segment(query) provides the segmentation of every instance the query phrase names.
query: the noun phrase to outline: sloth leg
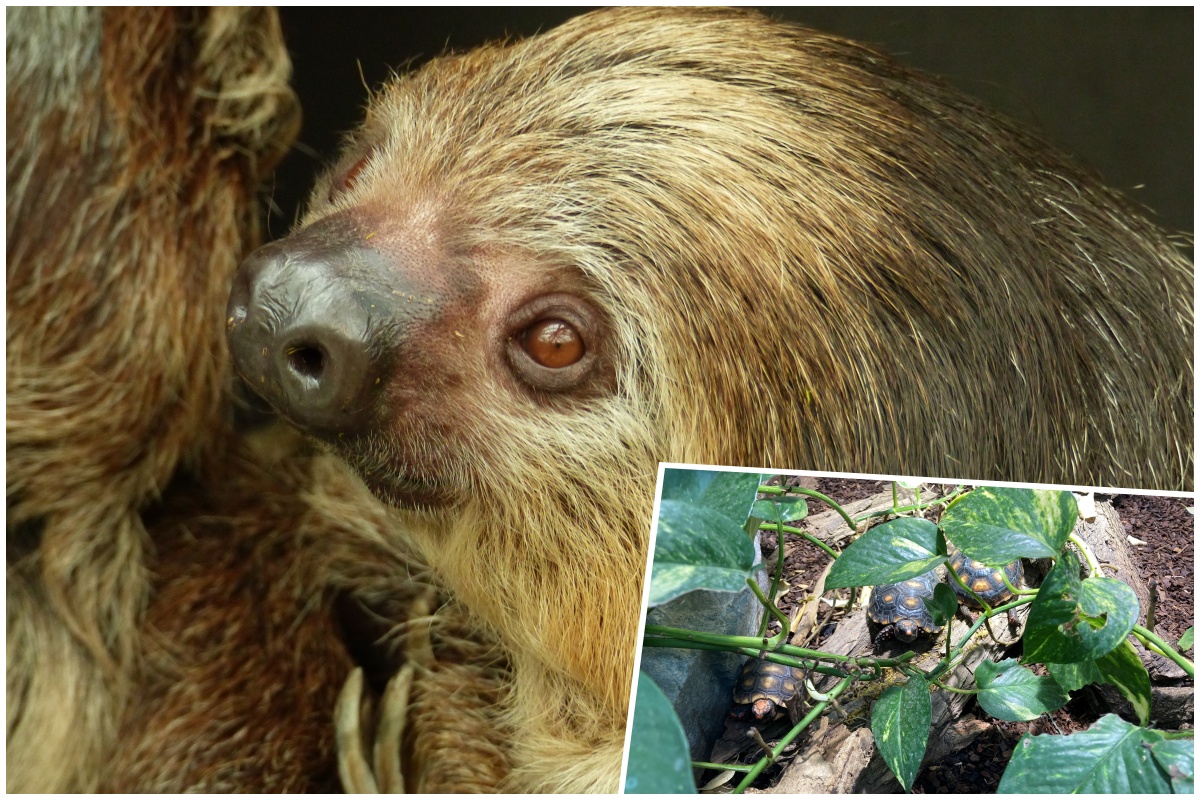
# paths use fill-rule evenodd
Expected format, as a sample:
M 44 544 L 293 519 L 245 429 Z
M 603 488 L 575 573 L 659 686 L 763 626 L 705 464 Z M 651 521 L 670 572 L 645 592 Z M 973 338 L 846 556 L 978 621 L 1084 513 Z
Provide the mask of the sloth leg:
M 406 662 L 390 680 L 374 716 L 378 719 L 372 727 L 364 710 L 362 670 L 354 670 L 343 687 L 335 716 L 339 771 L 346 792 L 363 793 L 410 791 L 424 793 L 495 791 L 509 772 L 508 743 L 512 738 L 504 732 L 502 708 L 511 677 L 497 647 L 480 639 L 452 605 L 431 616 L 432 597 L 415 600 L 405 642 Z M 368 745 L 374 756 L 368 760 Z

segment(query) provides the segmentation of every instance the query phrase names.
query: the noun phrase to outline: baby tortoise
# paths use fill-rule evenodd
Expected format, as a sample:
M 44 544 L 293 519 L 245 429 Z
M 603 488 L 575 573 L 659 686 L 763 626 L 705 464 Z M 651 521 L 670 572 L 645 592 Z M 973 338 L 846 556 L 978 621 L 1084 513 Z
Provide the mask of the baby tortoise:
M 898 583 L 886 584 L 874 587 L 867 611 L 870 621 L 883 626 L 875 639 L 876 643 L 890 635 L 902 642 L 911 642 L 922 633 L 933 635 L 941 631 L 941 627 L 935 624 L 932 615 L 926 606 L 926 600 L 932 598 L 939 579 L 936 568 L 921 575 Z
M 1023 576 L 1022 564 L 1019 559 L 1000 568 L 991 567 L 969 558 L 960 551 L 956 551 L 950 558 L 948 564 L 961 580 L 992 608 L 1014 599 L 1014 594 L 1005 583 L 1002 574 L 1008 576 L 1008 582 L 1019 589 Z M 978 602 L 956 582 L 952 581 L 952 586 L 962 603 L 973 608 L 981 608 Z M 1016 627 L 1016 618 L 1011 608 L 1008 612 L 1009 625 Z
M 749 658 L 742 666 L 733 694 L 734 706 L 730 713 L 731 718 L 763 722 L 772 720 L 780 716 L 798 697 L 804 678 L 801 670 L 784 665 L 756 658 Z
M 1001 605 L 1013 599 L 1014 595 L 1005 583 L 1001 573 L 1008 577 L 1009 583 L 1019 588 L 1023 575 L 1021 561 L 1017 560 L 1001 568 L 990 567 L 967 557 L 961 551 L 957 551 L 950 557 L 949 566 L 963 582 L 992 607 Z M 975 599 L 968 594 L 955 581 L 952 585 L 959 597 L 966 603 L 977 609 L 981 607 Z

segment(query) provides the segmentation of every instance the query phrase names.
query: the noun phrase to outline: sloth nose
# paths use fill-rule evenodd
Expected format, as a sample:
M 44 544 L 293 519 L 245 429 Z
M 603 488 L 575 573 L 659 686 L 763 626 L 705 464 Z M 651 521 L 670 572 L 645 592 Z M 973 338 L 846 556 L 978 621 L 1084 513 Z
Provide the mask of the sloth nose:
M 390 352 L 386 336 L 391 326 L 382 324 L 387 306 L 373 301 L 378 294 L 350 276 L 368 273 L 379 266 L 366 263 L 381 258 L 376 252 L 338 247 L 334 253 L 327 248 L 298 247 L 286 240 L 257 249 L 243 262 L 236 275 L 227 310 L 227 334 L 235 368 L 252 387 L 286 419 L 311 434 L 329 439 L 362 431 L 373 423 Z

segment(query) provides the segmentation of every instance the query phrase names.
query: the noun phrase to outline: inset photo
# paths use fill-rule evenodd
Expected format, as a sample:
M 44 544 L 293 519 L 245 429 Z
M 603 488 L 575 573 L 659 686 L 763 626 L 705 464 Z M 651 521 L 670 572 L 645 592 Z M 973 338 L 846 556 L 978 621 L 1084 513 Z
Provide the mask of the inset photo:
M 1079 487 L 975 483 L 859 475 L 768 471 L 666 464 L 660 468 L 647 602 L 624 780 L 625 793 L 703 792 L 708 793 L 1193 793 L 1194 748 L 1194 494 L 1160 492 L 1131 494 Z

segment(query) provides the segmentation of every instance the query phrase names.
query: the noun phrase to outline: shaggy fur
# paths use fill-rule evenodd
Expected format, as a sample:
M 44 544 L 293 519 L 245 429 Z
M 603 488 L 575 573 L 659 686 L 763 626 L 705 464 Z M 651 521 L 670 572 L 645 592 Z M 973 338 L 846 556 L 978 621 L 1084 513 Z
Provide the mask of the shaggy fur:
M 338 790 L 331 712 L 341 685 L 355 664 L 345 642 L 350 632 L 336 606 L 373 597 L 386 598 L 385 615 L 376 624 L 394 639 L 403 633 L 412 601 L 429 594 L 428 581 L 411 563 L 395 560 L 394 533 L 383 508 L 332 458 L 303 458 L 272 432 L 236 446 L 223 463 L 225 474 L 202 485 L 182 485 L 146 517 L 154 541 L 152 598 L 144 625 L 143 666 L 136 674 L 138 690 L 124 711 L 115 761 L 101 786 L 104 791 L 303 792 Z M 425 688 L 430 682 L 461 680 L 488 690 L 499 684 L 489 673 L 488 647 L 454 637 L 452 608 L 442 610 L 433 640 L 435 657 L 451 661 L 443 668 L 433 659 L 423 666 L 420 698 L 453 696 Z M 471 720 L 470 708 L 444 726 L 457 735 L 456 756 L 472 753 L 458 726 Z M 495 780 L 458 769 L 453 785 L 494 786 Z M 496 756 L 469 761 L 472 769 L 495 771 Z M 419 752 L 447 750 L 449 742 L 418 746 Z M 373 648 L 386 656 L 394 648 L 376 644 Z M 468 706 L 465 696 L 454 705 Z
M 141 621 L 150 598 L 145 510 L 183 472 L 202 482 L 219 470 L 230 436 L 228 357 L 222 343 L 224 301 L 236 262 L 257 240 L 256 185 L 290 142 L 297 122 L 295 100 L 287 84 L 290 68 L 273 12 L 55 8 L 7 10 L 7 786 L 10 791 L 74 791 L 95 789 L 108 766 L 113 739 L 139 663 Z
M 378 91 L 338 166 L 318 185 L 302 230 L 365 243 L 422 286 L 459 287 L 440 322 L 407 334 L 381 397 L 386 421 L 370 433 L 337 439 L 333 449 L 355 466 L 378 494 L 403 506 L 406 486 L 434 486 L 451 501 L 438 508 L 398 508 L 407 538 L 445 586 L 504 645 L 514 680 L 503 706 L 514 768 L 501 788 L 513 790 L 616 790 L 653 481 L 658 460 L 1171 489 L 1192 487 L 1192 267 L 1166 237 L 1091 176 L 1042 143 L 947 87 L 868 48 L 741 11 L 628 9 L 590 13 L 534 39 L 442 58 Z M 502 353 L 505 304 L 542 292 L 567 292 L 599 312 L 603 366 L 582 384 L 557 394 L 527 387 Z
M 429 577 L 402 552 L 385 511 L 339 462 L 309 454 L 296 435 L 269 430 L 249 437 L 234 428 L 223 313 L 234 268 L 258 239 L 257 185 L 293 138 L 297 117 L 276 16 L 263 10 L 56 9 L 8 10 L 7 781 L 8 791 L 326 791 L 338 789 L 332 709 L 355 658 L 393 672 L 416 601 L 430 597 Z M 422 754 L 415 787 L 493 787 L 508 770 L 505 745 L 474 733 L 501 728 L 493 709 L 504 690 L 507 665 L 492 643 L 477 638 L 454 603 L 415 623 L 431 628 L 415 691 L 412 753 Z

